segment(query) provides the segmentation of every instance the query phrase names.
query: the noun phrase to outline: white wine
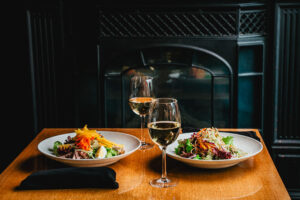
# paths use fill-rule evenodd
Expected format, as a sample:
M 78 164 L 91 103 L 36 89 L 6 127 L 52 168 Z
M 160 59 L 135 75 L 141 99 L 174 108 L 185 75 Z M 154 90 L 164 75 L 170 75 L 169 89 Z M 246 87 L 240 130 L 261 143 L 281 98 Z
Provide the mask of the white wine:
M 149 112 L 150 106 L 153 99 L 152 97 L 137 97 L 129 99 L 129 104 L 134 113 L 136 113 L 138 115 L 147 115 Z
M 152 122 L 148 124 L 149 132 L 152 139 L 155 143 L 162 146 L 166 146 L 174 142 L 177 138 L 178 137 L 181 124 L 179 122 L 171 121 L 159 121 L 155 122 Z

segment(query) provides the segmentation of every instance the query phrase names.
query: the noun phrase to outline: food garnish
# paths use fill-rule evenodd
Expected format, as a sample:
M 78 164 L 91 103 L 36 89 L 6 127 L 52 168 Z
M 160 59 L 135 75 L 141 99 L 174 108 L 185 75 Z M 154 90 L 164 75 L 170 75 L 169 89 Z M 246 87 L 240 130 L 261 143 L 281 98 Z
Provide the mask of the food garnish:
M 195 133 L 189 138 L 178 141 L 178 145 L 175 149 L 175 153 L 180 156 L 197 160 L 216 160 L 225 159 L 238 158 L 243 156 L 247 154 L 247 153 L 235 147 L 233 143 L 233 136 L 222 137 L 219 133 L 218 128 L 202 128 L 199 132 Z
M 97 159 L 108 158 L 119 155 L 125 153 L 123 145 L 117 144 L 104 138 L 102 135 L 95 130 L 89 130 L 86 124 L 82 129 L 75 130 L 76 136 L 72 137 L 68 137 L 63 144 L 59 141 L 54 142 L 52 151 L 54 155 L 64 158 L 81 159 Z

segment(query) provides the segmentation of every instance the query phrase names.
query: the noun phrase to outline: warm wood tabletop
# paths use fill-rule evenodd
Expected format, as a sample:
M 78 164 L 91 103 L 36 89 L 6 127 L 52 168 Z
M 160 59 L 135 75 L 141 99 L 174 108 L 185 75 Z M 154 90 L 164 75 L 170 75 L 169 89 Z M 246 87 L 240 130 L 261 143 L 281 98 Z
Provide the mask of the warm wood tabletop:
M 74 129 L 43 129 L 37 136 L 21 153 L 0 175 L 0 199 L 7 200 L 14 199 L 30 200 L 53 199 L 111 199 L 150 199 L 218 199 L 278 199 L 282 200 L 290 198 L 284 185 L 263 142 L 263 149 L 261 153 L 235 166 L 224 169 L 214 169 L 210 170 L 191 167 L 167 157 L 167 165 L 168 175 L 176 179 L 178 183 L 176 187 L 164 189 L 155 188 L 149 185 L 149 181 L 160 176 L 161 172 L 161 152 L 157 146 L 150 150 L 143 151 L 139 150 L 116 163 L 109 166 L 115 170 L 117 174 L 117 181 L 119 184 L 119 189 L 75 189 L 53 190 L 32 190 L 20 191 L 15 189 L 20 183 L 24 179 L 34 171 L 54 168 L 65 167 L 64 165 L 49 159 L 44 156 L 36 149 L 39 142 L 48 137 L 69 132 L 73 132 Z M 138 136 L 140 129 L 97 129 L 102 130 L 118 131 Z M 253 129 L 225 129 L 231 131 L 253 130 Z M 254 130 L 260 138 L 261 137 L 258 131 Z

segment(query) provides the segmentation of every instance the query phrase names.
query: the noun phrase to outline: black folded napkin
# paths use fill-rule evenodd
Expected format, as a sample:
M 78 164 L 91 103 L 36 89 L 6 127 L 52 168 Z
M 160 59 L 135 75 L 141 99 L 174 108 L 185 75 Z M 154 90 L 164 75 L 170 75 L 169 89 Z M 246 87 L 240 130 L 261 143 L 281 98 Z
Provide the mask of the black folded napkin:
M 259 141 L 260 143 L 260 139 L 256 134 L 256 132 L 252 131 L 220 131 L 223 132 L 230 132 L 230 133 L 242 135 L 250 137 Z M 182 127 L 182 132 L 184 133 L 193 132 L 197 132 L 201 129 L 200 128 L 184 127 L 183 129 Z
M 46 170 L 34 172 L 22 181 L 19 187 L 15 188 L 20 190 L 41 189 L 61 189 L 84 188 L 104 188 L 117 189 L 119 186 L 116 180 L 116 174 L 114 170 L 110 168 L 106 167 L 102 167 L 80 168 L 71 167 L 69 168 L 65 168 Z

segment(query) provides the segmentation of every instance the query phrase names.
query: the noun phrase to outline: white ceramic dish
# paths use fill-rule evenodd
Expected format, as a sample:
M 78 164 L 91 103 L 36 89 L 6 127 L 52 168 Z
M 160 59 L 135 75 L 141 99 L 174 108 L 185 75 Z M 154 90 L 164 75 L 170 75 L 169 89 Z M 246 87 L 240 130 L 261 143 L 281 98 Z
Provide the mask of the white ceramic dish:
M 178 156 L 175 152 L 175 149 L 178 145 L 178 140 L 183 139 L 190 138 L 191 134 L 194 134 L 192 133 L 187 133 L 179 135 L 179 136 L 175 142 L 168 146 L 166 152 L 168 156 L 191 166 L 201 168 L 224 168 L 228 167 L 233 166 L 254 156 L 260 152 L 261 152 L 263 148 L 262 144 L 258 141 L 252 138 L 245 136 L 232 133 L 228 133 L 220 132 L 220 135 L 223 137 L 232 136 L 234 145 L 244 151 L 247 152 L 247 155 L 243 157 L 239 158 L 228 159 L 220 160 L 195 160 Z
M 140 140 L 136 137 L 131 135 L 119 132 L 105 131 L 99 131 L 105 138 L 109 140 L 118 144 L 122 144 L 124 145 L 125 153 L 121 155 L 115 156 L 111 158 L 95 159 L 79 159 L 61 158 L 54 155 L 53 156 L 52 152 L 49 150 L 52 149 L 55 141 L 59 141 L 63 143 L 67 138 L 69 136 L 73 137 L 77 134 L 75 133 L 71 133 L 54 136 L 46 139 L 42 141 L 38 144 L 38 150 L 43 154 L 49 158 L 65 164 L 77 167 L 95 167 L 106 166 L 114 163 L 126 157 L 134 152 L 139 149 L 139 148 L 141 144 Z

